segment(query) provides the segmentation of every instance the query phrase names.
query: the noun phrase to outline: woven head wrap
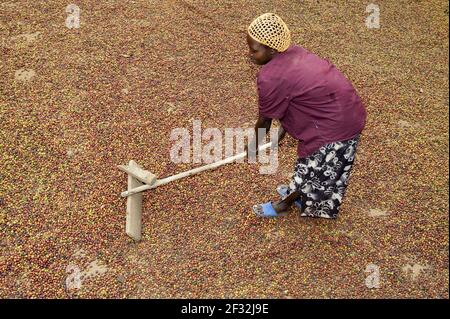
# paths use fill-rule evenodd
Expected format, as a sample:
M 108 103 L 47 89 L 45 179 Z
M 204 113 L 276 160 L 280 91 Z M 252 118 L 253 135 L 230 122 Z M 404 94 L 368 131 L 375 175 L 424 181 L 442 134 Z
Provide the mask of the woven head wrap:
M 256 18 L 248 28 L 248 33 L 252 38 L 258 42 L 276 50 L 279 52 L 283 52 L 290 46 L 291 42 L 290 32 L 287 26 L 281 18 L 277 15 L 273 13 L 266 13 Z

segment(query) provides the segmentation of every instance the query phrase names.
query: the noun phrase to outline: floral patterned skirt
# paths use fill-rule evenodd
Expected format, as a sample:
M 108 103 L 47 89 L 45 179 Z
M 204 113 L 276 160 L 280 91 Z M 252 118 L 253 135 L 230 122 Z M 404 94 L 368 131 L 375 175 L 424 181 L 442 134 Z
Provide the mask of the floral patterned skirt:
M 345 193 L 348 181 L 354 160 L 359 139 L 359 134 L 353 138 L 345 141 L 330 143 L 320 148 L 317 152 L 306 158 L 299 158 L 296 163 L 295 170 L 290 186 L 290 191 L 299 191 L 301 194 L 302 209 L 301 216 L 310 217 L 336 218 Z

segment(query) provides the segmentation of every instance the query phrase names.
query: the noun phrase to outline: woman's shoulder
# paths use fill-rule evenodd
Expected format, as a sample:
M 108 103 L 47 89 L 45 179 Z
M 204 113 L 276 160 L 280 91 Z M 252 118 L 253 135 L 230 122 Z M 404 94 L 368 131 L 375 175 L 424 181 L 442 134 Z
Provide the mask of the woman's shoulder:
M 301 71 L 303 58 L 308 54 L 307 50 L 297 45 L 291 45 L 287 50 L 279 54 L 275 57 L 268 63 L 261 68 L 258 73 L 257 77 L 259 81 L 268 81 L 279 82 L 289 76 L 292 71 L 298 72 Z

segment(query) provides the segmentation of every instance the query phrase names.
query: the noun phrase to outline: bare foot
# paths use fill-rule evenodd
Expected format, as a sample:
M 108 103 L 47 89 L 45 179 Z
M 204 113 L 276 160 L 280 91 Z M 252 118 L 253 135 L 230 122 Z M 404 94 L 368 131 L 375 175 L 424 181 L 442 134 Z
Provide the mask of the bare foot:
M 279 201 L 272 204 L 272 205 L 277 214 L 285 213 L 289 210 L 289 206 L 287 205 L 282 201 Z

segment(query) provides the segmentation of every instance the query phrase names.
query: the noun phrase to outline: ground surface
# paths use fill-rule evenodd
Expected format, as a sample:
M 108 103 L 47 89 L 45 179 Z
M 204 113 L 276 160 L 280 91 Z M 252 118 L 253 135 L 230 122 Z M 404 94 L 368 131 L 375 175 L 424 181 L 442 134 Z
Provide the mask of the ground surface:
M 365 25 L 367 1 L 296 1 L 159 1 L 75 1 L 81 9 L 81 28 L 72 30 L 65 26 L 67 1 L 0 1 L 1 68 L 0 87 L 0 298 L 85 297 L 165 298 L 169 297 L 382 298 L 449 298 L 448 237 L 448 5 L 446 1 L 379 1 L 381 29 L 368 29 Z M 252 204 L 276 198 L 275 186 L 286 181 L 295 161 L 295 141 L 287 140 L 282 147 L 278 174 L 260 176 L 257 165 L 234 164 L 144 193 L 143 240 L 136 244 L 124 234 L 126 200 L 118 195 L 126 189 L 126 176 L 115 167 L 133 159 L 162 178 L 196 165 L 172 164 L 169 155 L 171 130 L 176 127 L 192 128 L 192 119 L 201 120 L 204 127 L 250 127 L 255 120 L 257 104 L 255 81 L 257 69 L 246 60 L 245 28 L 255 16 L 268 11 L 278 12 L 290 27 L 295 42 L 334 63 L 352 81 L 366 105 L 369 115 L 348 191 L 338 221 L 301 219 L 293 213 L 279 220 L 260 220 L 251 215 Z M 378 267 L 380 282 L 379 289 L 368 289 L 366 282 Z M 83 280 L 80 289 L 66 289 L 66 284 L 79 273 Z

